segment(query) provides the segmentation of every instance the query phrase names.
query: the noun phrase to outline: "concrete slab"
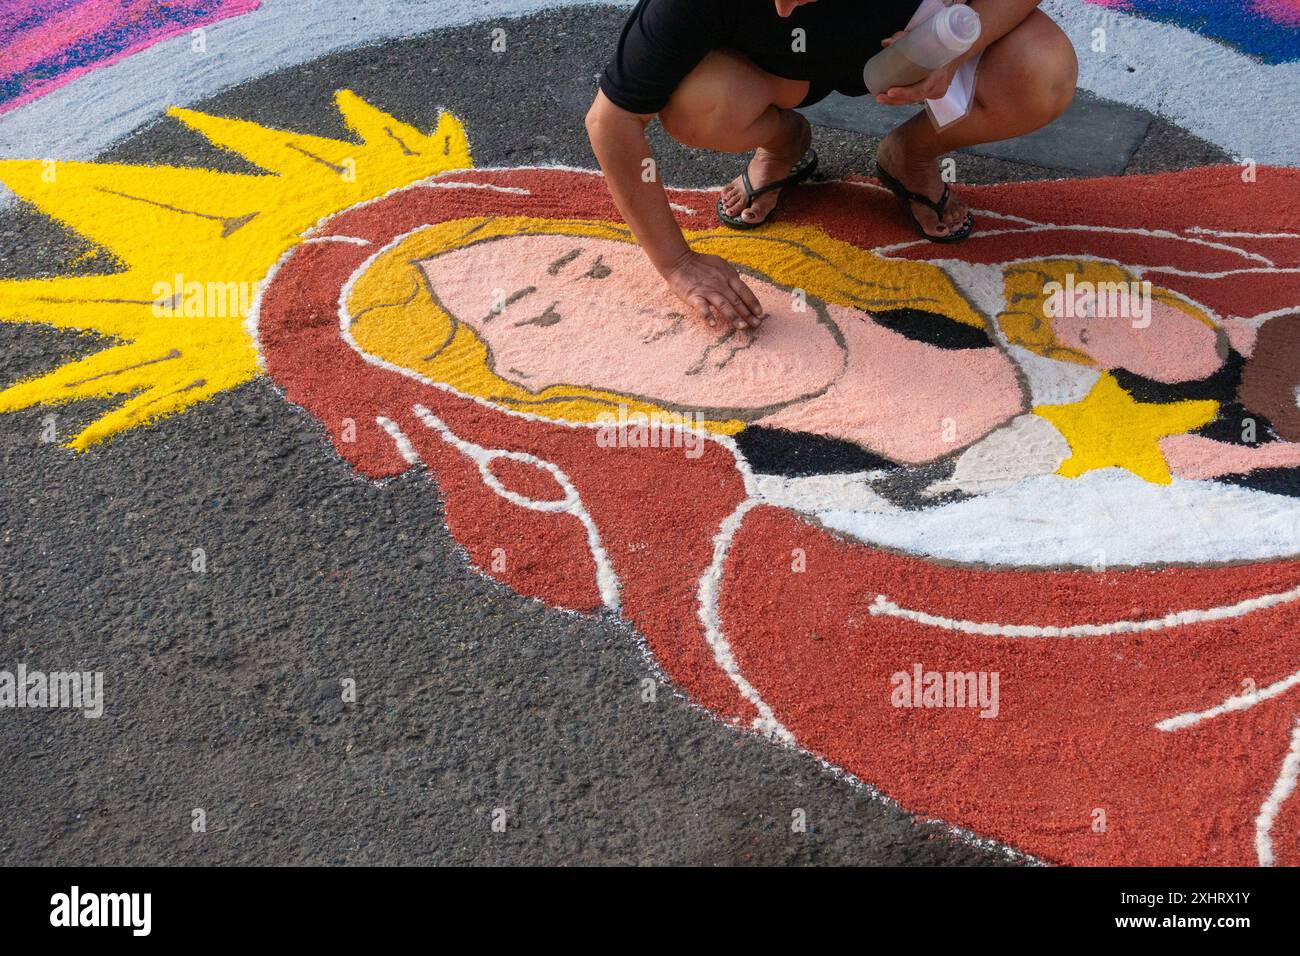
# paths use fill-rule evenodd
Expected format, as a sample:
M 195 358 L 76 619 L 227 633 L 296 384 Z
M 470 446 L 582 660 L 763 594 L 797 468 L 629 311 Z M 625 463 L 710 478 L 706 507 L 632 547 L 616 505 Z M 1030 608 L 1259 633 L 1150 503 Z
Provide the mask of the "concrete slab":
M 1080 92 L 1071 106 L 1061 118 L 1043 129 L 1011 141 L 972 147 L 970 152 L 1042 167 L 1067 170 L 1086 175 L 1121 175 L 1146 136 L 1154 117 L 1150 113 Z M 882 106 L 869 97 L 854 98 L 833 94 L 822 101 L 801 111 L 816 125 L 860 132 L 880 138 L 916 111 L 910 108 Z

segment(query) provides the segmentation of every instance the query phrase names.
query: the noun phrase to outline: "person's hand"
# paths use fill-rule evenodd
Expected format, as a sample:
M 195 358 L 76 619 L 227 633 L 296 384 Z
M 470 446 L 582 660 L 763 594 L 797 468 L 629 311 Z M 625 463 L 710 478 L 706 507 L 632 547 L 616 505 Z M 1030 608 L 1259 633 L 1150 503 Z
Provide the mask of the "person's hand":
M 715 327 L 721 322 L 740 330 L 757 329 L 764 315 L 764 309 L 752 291 L 746 286 L 733 266 L 719 256 L 688 251 L 664 274 L 665 281 L 676 296 Z
M 915 84 L 903 87 L 893 87 L 875 97 L 877 102 L 886 105 L 905 105 L 921 103 L 929 99 L 936 99 L 945 95 L 960 65 L 960 58 L 932 72 L 926 78 Z M 887 47 L 903 37 L 907 31 L 901 31 L 882 41 L 882 46 Z

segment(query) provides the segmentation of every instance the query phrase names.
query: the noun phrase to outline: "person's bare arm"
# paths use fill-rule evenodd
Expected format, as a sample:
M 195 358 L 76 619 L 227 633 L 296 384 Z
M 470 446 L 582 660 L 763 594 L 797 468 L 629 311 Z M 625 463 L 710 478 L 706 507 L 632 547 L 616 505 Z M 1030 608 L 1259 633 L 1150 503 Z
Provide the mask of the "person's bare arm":
M 967 52 L 956 59 L 959 64 L 976 56 L 1021 24 L 1040 4 L 1042 0 L 963 0 L 980 15 L 982 29 L 980 37 Z
M 690 249 L 674 217 L 646 137 L 646 128 L 653 116 L 631 113 L 615 105 L 600 91 L 586 117 L 586 129 L 614 202 L 657 271 L 679 298 L 713 325 L 720 319 L 740 329 L 757 328 L 763 313 L 762 306 L 729 263 L 717 256 L 701 254 Z
M 963 0 L 981 16 L 981 35 L 969 50 L 946 65 L 932 72 L 929 77 L 912 86 L 892 88 L 876 96 L 877 101 L 886 105 L 909 105 L 944 96 L 962 63 L 975 57 L 1022 23 L 1040 4 L 1041 0 Z M 900 39 L 907 31 L 903 30 L 881 42 L 883 46 L 888 46 Z

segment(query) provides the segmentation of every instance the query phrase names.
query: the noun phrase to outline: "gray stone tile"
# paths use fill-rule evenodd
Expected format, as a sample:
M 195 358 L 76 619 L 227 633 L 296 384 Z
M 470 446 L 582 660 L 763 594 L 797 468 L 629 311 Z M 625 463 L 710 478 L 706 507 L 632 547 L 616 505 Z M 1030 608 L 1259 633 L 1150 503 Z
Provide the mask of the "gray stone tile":
M 1010 141 L 971 147 L 969 152 L 1032 165 L 1086 174 L 1122 174 L 1146 136 L 1154 117 L 1150 113 L 1098 98 L 1081 91 L 1063 116 L 1045 128 Z M 868 97 L 852 98 L 833 93 L 824 100 L 801 111 L 816 125 L 856 131 L 880 137 L 910 116 L 915 109 L 883 106 Z

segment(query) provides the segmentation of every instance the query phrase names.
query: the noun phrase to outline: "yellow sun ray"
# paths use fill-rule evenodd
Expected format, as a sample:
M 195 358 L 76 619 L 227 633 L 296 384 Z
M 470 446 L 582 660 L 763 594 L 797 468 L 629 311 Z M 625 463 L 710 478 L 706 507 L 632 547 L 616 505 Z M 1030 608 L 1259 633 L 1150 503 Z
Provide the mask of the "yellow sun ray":
M 258 371 L 255 350 L 244 328 L 246 306 L 271 267 L 317 222 L 349 207 L 424 178 L 472 166 L 467 138 L 459 121 L 444 111 L 431 132 L 422 133 L 345 90 L 335 94 L 336 106 L 358 141 L 329 139 L 181 109 L 169 110 L 169 115 L 266 171 L 258 175 L 197 169 L 83 162 L 0 161 L 0 179 L 25 201 L 108 251 L 122 268 L 109 275 L 0 281 L 0 321 L 95 332 L 117 340 L 100 351 L 0 391 L 0 413 L 88 398 L 111 399 L 119 403 L 68 442 L 80 451 L 121 431 L 180 411 L 254 377 Z

